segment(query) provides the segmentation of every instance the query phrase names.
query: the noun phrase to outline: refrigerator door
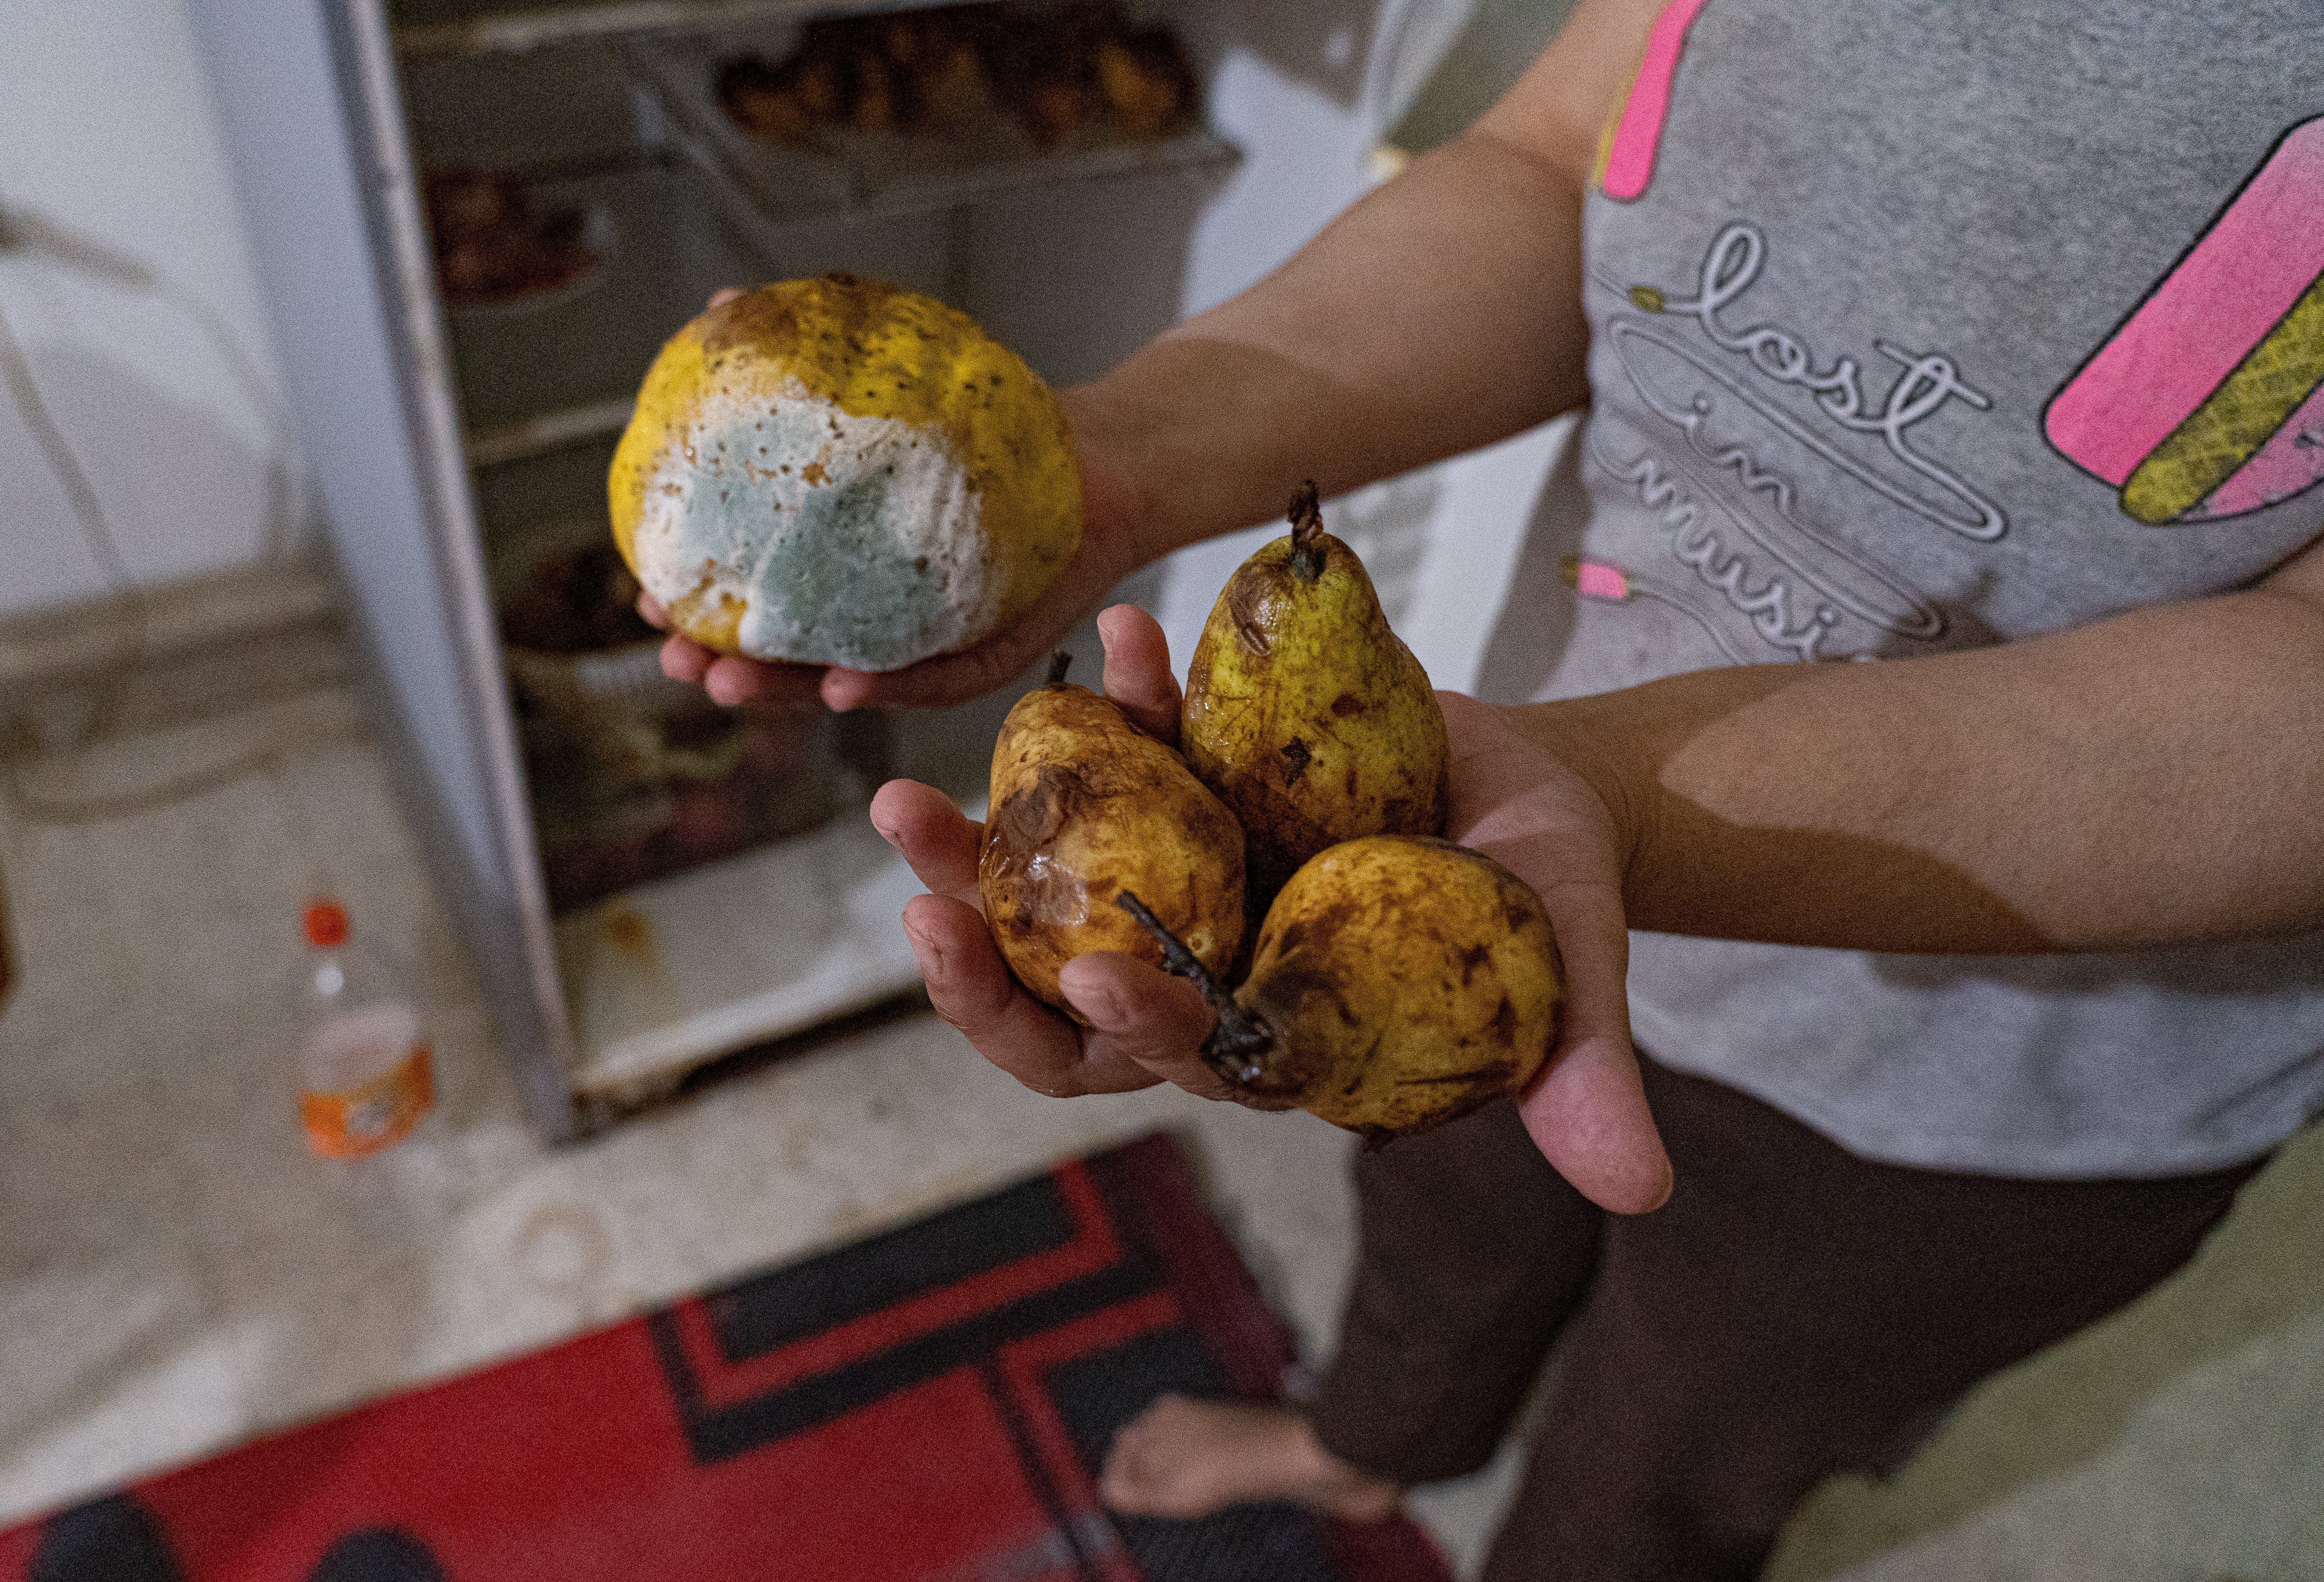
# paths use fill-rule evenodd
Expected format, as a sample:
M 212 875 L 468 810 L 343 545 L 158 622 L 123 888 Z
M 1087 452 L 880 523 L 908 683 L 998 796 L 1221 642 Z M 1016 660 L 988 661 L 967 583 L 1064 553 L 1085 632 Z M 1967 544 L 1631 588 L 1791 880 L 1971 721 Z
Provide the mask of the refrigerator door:
M 484 976 L 502 1041 L 517 1062 L 530 1118 L 549 1137 L 571 1135 L 575 1115 L 566 1075 L 573 1049 L 512 727 L 424 235 L 416 205 L 386 24 L 376 5 L 303 0 L 219 0 L 188 9 L 208 66 L 296 420 L 376 695 L 374 712 L 442 884 Z

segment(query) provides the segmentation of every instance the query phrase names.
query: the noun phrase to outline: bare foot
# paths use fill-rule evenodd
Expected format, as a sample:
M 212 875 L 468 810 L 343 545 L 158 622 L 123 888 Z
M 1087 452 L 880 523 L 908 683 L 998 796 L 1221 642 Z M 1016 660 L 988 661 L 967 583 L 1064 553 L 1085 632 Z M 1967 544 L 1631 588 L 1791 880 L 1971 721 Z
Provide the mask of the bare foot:
M 1403 1491 L 1342 1461 L 1321 1447 L 1305 1416 L 1285 1407 L 1198 1401 L 1166 1393 L 1121 1430 L 1112 1445 L 1101 1476 L 1100 1494 L 1108 1507 L 1121 1514 L 1191 1519 L 1238 1503 L 1287 1499 L 1342 1520 L 1379 1522 L 1396 1512 Z

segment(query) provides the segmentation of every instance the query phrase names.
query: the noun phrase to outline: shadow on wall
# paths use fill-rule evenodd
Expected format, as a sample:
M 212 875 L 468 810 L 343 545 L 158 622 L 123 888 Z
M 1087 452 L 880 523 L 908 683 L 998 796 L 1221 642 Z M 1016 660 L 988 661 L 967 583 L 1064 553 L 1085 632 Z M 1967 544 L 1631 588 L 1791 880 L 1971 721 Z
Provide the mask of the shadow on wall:
M 1361 97 L 1374 32 L 1383 14 L 1397 8 L 1377 0 L 1306 0 L 1297 5 L 1248 4 L 1246 0 L 1230 0 L 1210 25 L 1218 35 L 1255 54 L 1284 76 L 1309 88 L 1341 107 L 1354 106 Z
M 27 348 L 24 363 L 58 430 L 88 480 L 129 571 L 141 586 L 171 581 L 275 553 L 284 547 L 284 479 L 279 464 L 208 412 L 151 385 L 131 365 L 87 347 L 51 345 Z M 0 523 L 12 573 L 6 603 L 14 609 L 42 607 L 88 597 L 93 550 L 73 523 L 69 499 L 20 421 L 12 413 L 0 428 L 0 466 L 14 480 L 14 506 Z M 247 536 L 218 532 L 222 524 L 245 524 Z
M 255 558 L 272 559 L 301 546 L 307 507 L 287 417 L 265 377 L 219 313 L 142 259 L 30 209 L 0 209 L 0 260 L 30 266 L 10 279 L 55 306 L 55 286 L 67 282 L 105 333 L 29 338 L 14 319 L 0 317 L 0 376 L 12 409 L 0 417 L 0 476 L 21 480 L 0 537 L 15 576 L 0 588 L 0 613 L 42 608 L 198 574 Z M 221 372 L 263 435 L 255 448 L 202 405 L 153 386 L 134 363 L 100 348 L 106 339 L 140 360 L 146 351 L 196 352 L 196 363 L 178 365 Z

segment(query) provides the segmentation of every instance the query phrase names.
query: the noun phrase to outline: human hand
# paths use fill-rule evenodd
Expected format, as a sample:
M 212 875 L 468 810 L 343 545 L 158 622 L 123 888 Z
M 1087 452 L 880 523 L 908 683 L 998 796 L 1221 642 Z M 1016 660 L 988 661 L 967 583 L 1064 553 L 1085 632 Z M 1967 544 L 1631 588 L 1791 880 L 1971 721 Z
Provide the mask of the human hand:
M 719 653 L 675 633 L 664 643 L 660 662 L 667 676 L 702 686 L 713 701 L 728 707 L 759 699 L 820 702 L 837 712 L 862 707 L 941 707 L 984 696 L 1024 673 L 1044 658 L 1117 583 L 1153 557 L 1134 531 L 1139 516 L 1126 467 L 1077 409 L 1074 392 L 1063 395 L 1083 469 L 1084 517 L 1080 542 L 1057 579 L 1028 611 L 1001 633 L 958 652 L 936 655 L 894 671 L 871 672 L 834 666 L 769 661 Z M 641 616 L 659 630 L 669 631 L 668 614 L 651 596 L 641 594 L 637 606 Z M 743 293 L 730 287 L 709 299 L 713 309 Z
M 1061 969 L 1061 987 L 1092 1026 L 1084 1028 L 1032 995 L 1010 974 L 990 934 L 981 907 L 978 865 L 983 827 L 967 819 L 942 791 L 917 782 L 895 781 L 881 788 L 872 802 L 871 818 L 882 835 L 902 853 L 930 893 L 916 897 L 906 907 L 903 922 L 936 1011 L 963 1032 L 988 1059 L 1037 1092 L 1052 1096 L 1127 1091 L 1170 1080 L 1203 1096 L 1256 1102 L 1211 1072 L 1197 1051 L 1213 1017 L 1194 987 L 1124 953 L 1095 952 L 1075 957 Z M 1132 606 L 1116 606 L 1102 613 L 1096 624 L 1105 650 L 1102 689 L 1145 732 L 1174 746 L 1178 739 L 1180 698 L 1162 631 L 1150 615 Z
M 1540 894 L 1563 955 L 1569 994 L 1545 1071 L 1520 1099 L 1520 1114 L 1544 1155 L 1591 1200 L 1620 1212 L 1649 1210 L 1668 1196 L 1670 1170 L 1645 1100 L 1629 1041 L 1625 988 L 1627 934 L 1621 892 L 1623 839 L 1607 804 L 1546 727 L 1522 711 L 1499 709 L 1451 692 L 1441 694 L 1452 740 L 1451 837 L 1500 861 Z M 1084 1030 L 1031 996 L 1010 976 L 979 911 L 976 865 L 982 831 L 934 788 L 896 781 L 874 798 L 872 819 L 932 892 L 908 904 L 904 922 L 936 1008 L 993 1063 L 1038 1092 L 1057 1096 L 1139 1088 L 1167 1079 L 1201 1096 L 1253 1101 L 1213 1073 L 1197 1052 L 1213 1018 L 1192 986 L 1131 956 L 1104 951 L 1077 957 L 1064 967 L 1060 986 L 1091 1026 Z M 1142 610 L 1117 606 L 1098 618 L 1106 650 L 1104 689 L 1157 738 L 1176 742 L 1178 695 L 1160 628 Z
M 1642 1212 L 1658 1207 L 1669 1195 L 1673 1175 L 1644 1095 L 1630 1036 L 1626 990 L 1628 930 L 1622 881 L 1628 844 L 1607 800 L 1574 764 L 1577 755 L 1537 711 L 1499 708 L 1455 692 L 1439 691 L 1452 754 L 1447 837 L 1491 857 L 1526 882 L 1541 899 L 1557 940 L 1567 985 L 1555 1041 L 1543 1072 L 1519 1099 L 1520 1117 L 1545 1157 L 1591 1200 L 1617 1212 Z

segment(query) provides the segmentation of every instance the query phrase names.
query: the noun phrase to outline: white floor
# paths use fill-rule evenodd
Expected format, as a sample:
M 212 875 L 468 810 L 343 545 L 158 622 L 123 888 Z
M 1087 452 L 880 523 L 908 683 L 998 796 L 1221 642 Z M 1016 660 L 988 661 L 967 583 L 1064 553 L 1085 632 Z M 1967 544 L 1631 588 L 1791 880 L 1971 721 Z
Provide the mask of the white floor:
M 1313 1358 L 1323 1355 L 1352 1244 L 1342 1134 L 1302 1115 L 1272 1116 L 1190 1100 L 1172 1089 L 1072 1103 L 1038 1099 L 986 1066 L 950 1028 L 920 1014 L 733 1079 L 572 1148 L 543 1149 L 527 1131 L 468 974 L 349 696 L 335 688 L 23 769 L 26 790 L 50 801 L 134 792 L 281 743 L 267 769 L 131 817 L 58 825 L 7 810 L 0 848 L 20 982 L 0 1022 L 0 1524 L 411 1383 L 522 1353 L 760 1266 L 838 1244 L 1150 1128 L 1172 1129 L 1194 1151 L 1222 1217 Z M 356 927 L 412 955 L 425 976 L 444 1097 L 434 1132 L 362 1173 L 306 1157 L 296 1132 L 284 1041 L 300 905 L 325 886 L 346 898 Z M 1424 1497 L 1420 1507 L 1456 1556 L 1472 1557 L 1506 1478 L 1497 1473 Z

